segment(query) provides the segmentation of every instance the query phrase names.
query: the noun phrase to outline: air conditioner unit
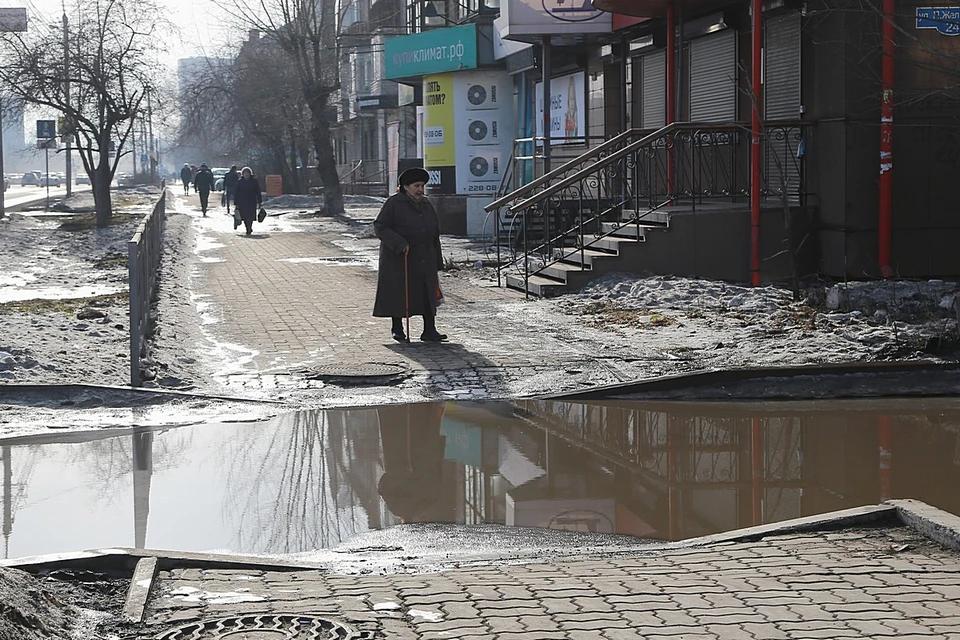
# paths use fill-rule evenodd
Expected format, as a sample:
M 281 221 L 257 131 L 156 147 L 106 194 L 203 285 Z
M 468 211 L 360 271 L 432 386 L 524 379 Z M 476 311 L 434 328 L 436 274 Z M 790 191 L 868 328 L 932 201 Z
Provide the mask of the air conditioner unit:
M 498 96 L 498 85 L 494 82 L 487 82 L 485 83 L 469 83 L 466 87 L 466 99 L 465 106 L 467 110 L 476 109 L 489 109 L 499 107 L 501 96 Z
M 479 145 L 498 144 L 500 143 L 498 119 L 494 116 L 472 115 L 467 118 L 467 135 L 465 141 L 468 145 Z
M 502 167 L 499 153 L 482 151 L 477 150 L 469 155 L 467 179 L 472 182 L 500 181 L 501 177 L 501 173 Z

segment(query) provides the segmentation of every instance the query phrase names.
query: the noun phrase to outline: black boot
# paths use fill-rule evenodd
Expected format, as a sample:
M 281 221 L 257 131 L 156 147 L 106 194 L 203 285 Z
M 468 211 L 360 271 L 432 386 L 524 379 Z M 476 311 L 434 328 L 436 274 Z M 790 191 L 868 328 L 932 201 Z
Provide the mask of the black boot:
M 424 315 L 424 330 L 420 337 L 421 341 L 434 342 L 439 342 L 447 340 L 447 335 L 438 332 L 435 325 L 435 316 L 429 315 Z
M 392 336 L 395 341 L 402 342 L 410 342 L 404 331 L 402 320 L 400 317 L 392 317 Z

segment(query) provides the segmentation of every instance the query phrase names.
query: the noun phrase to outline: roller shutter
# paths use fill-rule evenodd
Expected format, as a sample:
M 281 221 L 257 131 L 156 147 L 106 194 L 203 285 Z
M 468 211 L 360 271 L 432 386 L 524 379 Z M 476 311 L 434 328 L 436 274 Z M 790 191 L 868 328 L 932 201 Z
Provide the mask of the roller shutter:
M 792 13 L 766 20 L 765 29 L 764 64 L 764 110 L 766 119 L 794 120 L 799 118 L 801 101 L 800 88 L 800 17 L 798 13 Z
M 693 40 L 689 45 L 690 65 L 689 93 L 690 99 L 690 120 L 694 122 L 731 122 L 736 120 L 737 87 L 736 42 L 736 32 L 731 29 Z
M 654 53 L 648 54 L 640 58 L 642 87 L 641 94 L 642 100 L 640 128 L 660 128 L 666 124 L 666 63 L 665 50 Z
M 801 103 L 801 29 L 800 14 L 794 12 L 765 20 L 764 73 L 763 96 L 765 120 L 767 124 L 767 135 L 765 154 L 766 188 L 773 193 L 785 191 L 791 204 L 799 202 L 800 170 L 797 155 L 799 142 L 795 129 L 784 129 L 770 126 L 770 120 L 799 120 Z

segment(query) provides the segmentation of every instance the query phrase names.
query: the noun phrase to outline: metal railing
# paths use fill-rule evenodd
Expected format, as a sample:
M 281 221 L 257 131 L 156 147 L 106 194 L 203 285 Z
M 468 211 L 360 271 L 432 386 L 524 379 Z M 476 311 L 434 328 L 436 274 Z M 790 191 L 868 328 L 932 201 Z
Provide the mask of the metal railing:
M 164 189 L 152 212 L 146 216 L 131 239 L 128 243 L 130 365 L 131 387 L 142 386 L 140 362 L 145 353 L 145 341 L 152 328 L 150 309 L 156 293 L 165 221 L 165 201 L 166 193 Z
M 498 247 L 498 266 L 517 269 L 528 284 L 533 260 L 533 273 L 571 257 L 570 247 L 579 252 L 582 265 L 584 250 L 597 241 L 613 235 L 623 235 L 623 226 L 634 225 L 636 239 L 641 239 L 643 226 L 652 224 L 651 217 L 669 206 L 687 205 L 695 212 L 706 203 L 749 203 L 750 194 L 750 128 L 744 123 L 674 123 L 653 132 L 636 130 L 626 132 L 489 204 L 487 210 L 497 212 L 495 219 L 501 221 L 501 212 L 522 220 L 519 247 L 511 244 L 512 258 L 503 263 Z M 766 122 L 762 138 L 764 164 L 761 168 L 762 197 L 786 204 L 805 204 L 804 151 L 811 124 L 792 122 Z

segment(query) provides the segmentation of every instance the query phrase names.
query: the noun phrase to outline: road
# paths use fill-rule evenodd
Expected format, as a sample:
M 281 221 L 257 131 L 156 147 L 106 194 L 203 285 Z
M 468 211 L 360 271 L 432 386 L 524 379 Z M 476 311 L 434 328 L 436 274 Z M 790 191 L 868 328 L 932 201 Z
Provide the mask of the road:
M 4 194 L 4 208 L 7 210 L 13 210 L 33 203 L 42 202 L 46 199 L 47 191 L 47 187 L 29 186 L 16 186 L 12 185 Z M 48 190 L 51 202 L 66 195 L 66 186 L 56 188 L 52 187 Z M 77 192 L 86 191 L 90 189 L 90 185 L 75 185 L 72 191 Z

